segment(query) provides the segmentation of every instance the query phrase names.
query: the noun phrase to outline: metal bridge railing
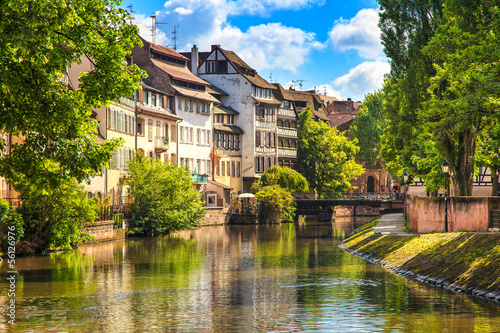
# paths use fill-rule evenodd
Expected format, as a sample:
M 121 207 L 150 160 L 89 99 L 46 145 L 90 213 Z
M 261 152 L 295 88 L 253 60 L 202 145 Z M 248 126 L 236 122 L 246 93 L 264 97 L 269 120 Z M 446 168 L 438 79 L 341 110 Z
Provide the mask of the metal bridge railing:
M 348 200 L 383 200 L 404 201 L 405 195 L 404 193 L 395 192 L 391 193 L 387 192 L 366 192 L 362 193 L 323 193 L 316 195 L 313 193 L 297 193 L 294 195 L 296 199 L 325 199 Z

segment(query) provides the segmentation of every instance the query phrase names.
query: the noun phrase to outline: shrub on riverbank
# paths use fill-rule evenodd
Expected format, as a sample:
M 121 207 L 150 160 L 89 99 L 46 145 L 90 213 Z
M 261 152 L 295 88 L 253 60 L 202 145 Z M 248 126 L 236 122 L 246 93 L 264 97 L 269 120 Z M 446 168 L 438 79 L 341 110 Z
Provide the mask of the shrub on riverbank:
M 373 229 L 378 219 L 359 229 L 351 236 L 343 242 L 342 247 L 397 272 L 409 272 L 413 276 L 424 276 L 434 281 L 439 281 L 440 286 L 455 286 L 452 288 L 464 291 L 480 290 L 500 294 L 500 235 L 496 233 L 473 233 L 467 232 L 439 233 L 403 236 L 399 235 L 390 235 L 374 234 Z
M 97 198 L 87 199 L 87 193 L 83 186 L 73 179 L 63 179 L 57 188 L 49 189 L 44 189 L 26 184 L 17 184 L 17 186 L 22 203 L 16 210 L 10 209 L 4 219 L 0 219 L 2 234 L 7 236 L 7 227 L 12 227 L 17 238 L 16 249 L 16 254 L 25 254 L 38 253 L 48 249 L 70 249 L 85 241 L 89 240 L 90 236 L 80 231 L 85 223 L 93 223 L 97 217 Z
M 192 183 L 191 173 L 185 168 L 156 160 L 138 157 L 129 162 L 129 174 L 124 183 L 130 186 L 131 194 L 134 199 L 134 203 L 129 234 L 151 236 L 163 235 L 175 230 L 192 229 L 198 226 L 205 213 L 204 202 L 200 200 L 201 194 Z

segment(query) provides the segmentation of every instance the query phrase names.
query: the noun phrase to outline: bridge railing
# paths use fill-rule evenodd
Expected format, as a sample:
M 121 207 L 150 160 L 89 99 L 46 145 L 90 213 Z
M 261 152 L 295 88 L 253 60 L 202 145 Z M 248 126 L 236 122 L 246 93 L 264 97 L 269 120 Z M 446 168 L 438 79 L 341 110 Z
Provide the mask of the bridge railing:
M 405 193 L 394 192 L 396 193 L 382 192 L 366 192 L 364 193 L 322 193 L 316 196 L 314 193 L 305 193 L 295 194 L 295 199 L 321 199 L 354 200 L 385 200 L 404 201 Z

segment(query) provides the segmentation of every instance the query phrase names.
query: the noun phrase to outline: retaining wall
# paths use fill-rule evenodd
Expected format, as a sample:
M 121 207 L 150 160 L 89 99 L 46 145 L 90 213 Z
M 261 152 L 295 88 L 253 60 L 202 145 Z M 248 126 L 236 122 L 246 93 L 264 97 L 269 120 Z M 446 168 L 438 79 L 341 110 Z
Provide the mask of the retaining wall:
M 225 213 L 223 207 L 207 207 L 207 210 L 205 216 L 202 221 L 200 225 L 219 225 L 224 224 L 229 222 L 229 214 Z
M 448 200 L 448 219 L 448 231 L 467 231 L 484 232 L 488 231 L 490 216 L 490 210 L 500 210 L 500 197 L 450 197 Z M 445 230 L 444 220 L 445 204 L 443 197 L 416 197 L 412 196 L 408 197 L 407 208 L 410 226 L 411 230 L 418 233 L 441 232 Z
M 84 226 L 81 231 L 87 233 L 94 237 L 96 241 L 108 240 L 125 238 L 125 233 L 128 228 L 128 221 L 124 221 L 125 229 L 114 229 L 114 223 L 114 220 L 105 221 L 93 222 L 95 224 Z

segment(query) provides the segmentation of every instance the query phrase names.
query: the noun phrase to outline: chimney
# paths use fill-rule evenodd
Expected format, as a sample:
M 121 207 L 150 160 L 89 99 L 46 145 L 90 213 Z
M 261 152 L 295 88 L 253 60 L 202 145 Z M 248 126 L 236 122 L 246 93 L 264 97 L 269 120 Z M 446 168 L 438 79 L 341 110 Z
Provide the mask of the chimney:
M 192 49 L 191 50 L 191 70 L 194 75 L 198 76 L 198 65 L 199 67 L 198 58 L 198 50 L 196 45 L 193 45 Z
M 220 45 L 211 45 L 211 51 L 213 51 L 218 47 L 220 47 Z

